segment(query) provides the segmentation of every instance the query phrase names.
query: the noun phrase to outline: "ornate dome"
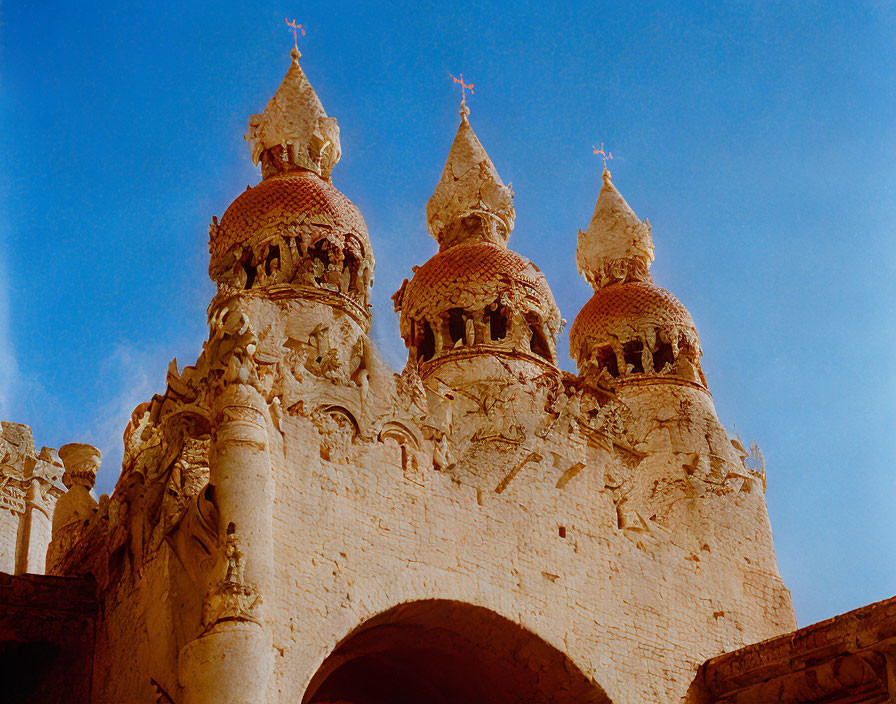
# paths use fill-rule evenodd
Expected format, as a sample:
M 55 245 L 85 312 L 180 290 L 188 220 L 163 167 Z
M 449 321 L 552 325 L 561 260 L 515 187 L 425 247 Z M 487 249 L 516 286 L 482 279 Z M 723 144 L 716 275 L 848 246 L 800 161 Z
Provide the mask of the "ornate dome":
M 282 237 L 293 235 L 305 226 L 308 233 L 310 247 L 323 238 L 340 248 L 344 246 L 346 238 L 355 237 L 366 255 L 371 251 L 366 224 L 358 208 L 341 192 L 331 184 L 310 171 L 293 171 L 267 178 L 257 185 L 246 190 L 226 210 L 210 239 L 210 273 L 213 278 L 219 273 L 232 267 L 238 257 L 237 250 L 246 248 L 257 249 Z
M 570 338 L 573 349 L 578 347 L 577 342 L 586 339 L 604 342 L 612 337 L 623 339 L 631 336 L 632 332 L 651 327 L 676 327 L 696 331 L 689 311 L 668 291 L 645 281 L 611 285 L 599 290 L 586 304 L 577 316 L 571 328 Z
M 417 270 L 405 289 L 401 301 L 402 313 L 413 318 L 440 315 L 453 308 L 484 308 L 502 296 L 519 296 L 531 299 L 531 305 L 547 309 L 556 308 L 552 294 L 544 276 L 537 267 L 524 257 L 504 247 L 486 242 L 475 242 L 457 246 L 438 253 Z
M 551 363 L 555 362 L 554 340 L 562 324 L 562 319 L 544 275 L 527 259 L 501 245 L 485 241 L 473 241 L 441 251 L 416 270 L 412 279 L 405 282 L 393 298 L 400 314 L 401 332 L 408 347 L 424 362 L 447 349 L 487 344 L 490 349 L 503 347 L 510 351 L 532 353 Z
M 576 317 L 570 332 L 570 352 L 583 373 L 607 374 L 613 378 L 636 374 L 668 374 L 705 384 L 699 362 L 701 354 L 698 335 L 690 313 L 671 293 L 649 282 L 634 281 L 608 285 L 596 292 Z
M 334 186 L 314 173 L 306 170 L 293 170 L 268 177 L 239 196 L 226 211 L 219 223 L 213 222 L 210 232 L 210 276 L 220 285 L 240 289 L 285 285 L 324 297 L 337 294 L 353 303 L 351 310 L 369 322 L 369 291 L 373 281 L 374 259 L 365 222 L 356 206 Z

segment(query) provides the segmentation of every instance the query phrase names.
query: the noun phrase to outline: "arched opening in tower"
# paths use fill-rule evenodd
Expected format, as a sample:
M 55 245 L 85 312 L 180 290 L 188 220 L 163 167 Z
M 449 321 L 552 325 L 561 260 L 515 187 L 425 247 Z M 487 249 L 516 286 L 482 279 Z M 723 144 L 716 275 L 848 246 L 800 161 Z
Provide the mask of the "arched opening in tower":
M 596 357 L 597 364 L 599 369 L 605 369 L 613 378 L 617 378 L 619 375 L 618 363 L 616 354 L 612 347 L 608 345 L 597 350 Z M 586 358 L 585 354 L 582 354 L 582 359 Z
M 566 655 L 521 626 L 485 608 L 450 600 L 426 600 L 401 604 L 371 619 L 346 637 L 324 662 L 312 679 L 301 704 L 418 704 L 422 702 L 429 704 L 518 704 L 524 702 L 609 704 L 609 699 L 600 687 L 583 673 Z
M 624 360 L 631 373 L 640 374 L 645 372 L 642 361 L 643 343 L 639 340 L 635 340 L 624 343 L 623 348 L 623 352 Z
M 532 353 L 550 362 L 551 358 L 550 348 L 546 337 L 544 333 L 544 327 L 541 322 L 535 314 L 530 313 L 525 316 L 530 330 L 530 348 Z
M 507 315 L 505 310 L 500 304 L 496 303 L 488 310 L 488 319 L 490 331 L 490 336 L 493 341 L 503 340 L 507 334 Z
M 419 359 L 426 361 L 432 359 L 435 353 L 435 340 L 434 333 L 431 326 L 427 321 L 423 321 L 422 326 L 422 338 L 418 348 Z
M 660 372 L 664 371 L 668 366 L 670 367 L 675 363 L 672 345 L 657 338 L 657 346 L 653 353 L 653 366 L 655 371 Z
M 448 327 L 452 345 L 455 346 L 465 338 L 465 320 L 463 310 L 459 308 L 449 309 Z

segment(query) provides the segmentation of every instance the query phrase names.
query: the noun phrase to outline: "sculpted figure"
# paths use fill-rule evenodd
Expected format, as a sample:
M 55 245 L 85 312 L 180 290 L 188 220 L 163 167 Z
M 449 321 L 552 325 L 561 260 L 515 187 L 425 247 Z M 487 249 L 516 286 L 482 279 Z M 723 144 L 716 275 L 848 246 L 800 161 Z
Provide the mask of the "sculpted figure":
M 244 266 L 241 262 L 237 262 L 234 267 L 233 272 L 233 281 L 235 286 L 239 289 L 246 289 L 247 285 L 248 277 Z
M 654 372 L 653 357 L 653 352 L 645 337 L 642 342 L 641 363 L 645 374 L 650 374 Z
M 339 263 L 332 263 L 326 266 L 323 276 L 323 285 L 326 287 L 339 290 L 342 278 L 342 269 Z
M 323 277 L 325 269 L 325 264 L 318 258 L 316 257 L 312 259 L 310 268 L 303 274 L 304 283 L 317 287 Z

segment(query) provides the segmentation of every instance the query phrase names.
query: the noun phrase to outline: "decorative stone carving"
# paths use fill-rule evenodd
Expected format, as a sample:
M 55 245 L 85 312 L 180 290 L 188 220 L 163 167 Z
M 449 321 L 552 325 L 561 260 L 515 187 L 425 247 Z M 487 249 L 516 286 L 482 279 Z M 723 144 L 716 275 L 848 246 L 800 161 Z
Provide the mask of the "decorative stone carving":
M 578 232 L 577 263 L 579 271 L 596 291 L 607 285 L 632 281 L 650 281 L 648 269 L 654 258 L 654 250 L 649 221 L 641 222 L 612 183 L 610 172 L 605 169 L 603 173 L 603 183 L 588 230 Z
M 260 602 L 260 596 L 256 587 L 246 582 L 243 575 L 243 554 L 240 548 L 238 536 L 234 524 L 230 522 L 224 544 L 225 576 L 211 588 L 204 601 L 202 622 L 206 632 L 212 631 L 216 625 L 226 621 L 245 621 L 258 623 L 256 612 Z
M 253 115 L 249 121 L 249 127 L 245 139 L 250 144 L 253 163 L 262 163 L 263 173 L 275 173 L 283 168 L 283 164 L 290 164 L 313 171 L 325 178 L 329 178 L 330 172 L 341 156 L 338 125 L 335 118 L 328 117 L 299 64 L 300 54 L 295 49 L 292 54 L 292 63 L 280 87 L 261 115 Z
M 462 111 L 460 125 L 444 168 L 441 179 L 427 206 L 427 220 L 430 233 L 444 249 L 456 244 L 473 230 L 478 238 L 504 245 L 513 227 L 515 216 L 512 185 L 505 185 L 471 127 L 466 113 Z
M 338 464 L 342 464 L 349 461 L 352 445 L 358 437 L 359 431 L 357 421 L 348 409 L 335 406 L 330 406 L 317 409 L 311 415 L 311 419 L 320 434 L 320 455 L 321 459 Z

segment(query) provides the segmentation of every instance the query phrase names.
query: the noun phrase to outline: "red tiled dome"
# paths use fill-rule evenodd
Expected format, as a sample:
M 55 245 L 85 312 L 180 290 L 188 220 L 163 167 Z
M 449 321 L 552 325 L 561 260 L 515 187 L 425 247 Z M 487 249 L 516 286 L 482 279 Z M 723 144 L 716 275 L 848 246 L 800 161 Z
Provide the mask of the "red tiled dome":
M 482 308 L 494 302 L 496 295 L 517 288 L 525 295 L 532 296 L 551 307 L 555 307 L 553 297 L 544 275 L 526 258 L 504 247 L 488 242 L 481 241 L 457 246 L 438 253 L 418 269 L 406 288 L 402 301 L 402 314 L 417 318 L 441 313 L 452 308 Z
M 319 226 L 320 234 L 315 240 L 325 238 L 342 247 L 346 234 L 354 234 L 362 244 L 365 257 L 370 255 L 369 237 L 364 219 L 356 206 L 343 194 L 328 182 L 309 172 L 290 172 L 266 178 L 258 185 L 243 192 L 228 208 L 222 217 L 214 240 L 210 242 L 210 271 L 229 266 L 223 260 L 228 251 L 240 244 L 257 245 L 284 233 L 289 227 L 302 223 Z
M 689 311 L 668 291 L 647 282 L 629 282 L 610 285 L 598 290 L 577 315 L 570 331 L 571 350 L 577 354 L 581 344 L 587 339 L 598 345 L 607 344 L 612 336 L 622 341 L 631 340 L 639 329 L 656 328 L 685 328 L 696 331 Z

